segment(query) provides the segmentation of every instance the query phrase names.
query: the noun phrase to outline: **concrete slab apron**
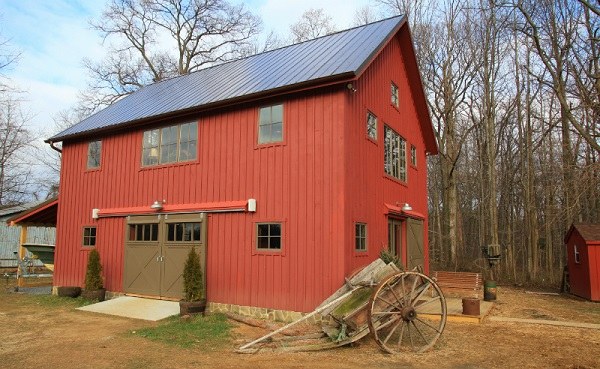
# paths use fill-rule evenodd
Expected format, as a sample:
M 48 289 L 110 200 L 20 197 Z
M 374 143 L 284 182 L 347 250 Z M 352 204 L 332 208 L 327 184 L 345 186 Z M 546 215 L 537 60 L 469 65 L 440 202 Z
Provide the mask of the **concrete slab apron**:
M 151 321 L 157 321 L 175 315 L 179 314 L 179 303 L 171 301 L 157 300 L 126 296 L 122 296 L 117 298 L 94 304 L 78 308 L 78 310 L 93 312 L 104 314 Z

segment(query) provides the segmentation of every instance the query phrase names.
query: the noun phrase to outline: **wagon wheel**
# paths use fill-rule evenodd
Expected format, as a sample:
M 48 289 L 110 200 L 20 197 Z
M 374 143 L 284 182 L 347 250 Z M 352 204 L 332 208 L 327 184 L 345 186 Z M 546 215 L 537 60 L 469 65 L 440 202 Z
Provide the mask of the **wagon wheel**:
M 368 306 L 368 320 L 369 328 L 378 344 L 388 353 L 398 353 L 406 351 L 423 352 L 432 347 L 443 332 L 447 316 L 446 301 L 438 285 L 430 278 L 423 274 L 416 272 L 403 272 L 391 276 L 382 281 L 374 291 Z

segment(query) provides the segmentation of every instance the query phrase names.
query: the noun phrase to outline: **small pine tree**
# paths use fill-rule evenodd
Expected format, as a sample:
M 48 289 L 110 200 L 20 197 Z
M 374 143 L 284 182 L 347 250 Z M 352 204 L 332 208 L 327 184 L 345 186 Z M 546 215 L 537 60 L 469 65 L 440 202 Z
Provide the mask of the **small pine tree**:
M 101 275 L 102 267 L 98 250 L 94 249 L 89 252 L 86 274 L 85 279 L 85 289 L 89 291 L 99 290 L 103 288 L 103 280 Z
M 203 293 L 202 272 L 201 270 L 200 259 L 194 248 L 196 247 L 192 247 L 189 252 L 186 260 L 183 273 L 185 301 L 197 301 L 201 300 Z

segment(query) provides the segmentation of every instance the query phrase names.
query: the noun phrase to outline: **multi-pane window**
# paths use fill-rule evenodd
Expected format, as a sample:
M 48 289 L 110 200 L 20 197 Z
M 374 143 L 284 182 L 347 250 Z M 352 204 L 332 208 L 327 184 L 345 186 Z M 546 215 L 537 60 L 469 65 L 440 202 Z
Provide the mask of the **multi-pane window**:
M 417 154 L 416 147 L 413 145 L 411 145 L 410 152 L 411 163 L 413 166 L 417 166 Z
M 92 169 L 99 168 L 101 163 L 101 154 L 102 142 L 99 140 L 95 141 L 88 142 L 87 165 L 87 169 Z
M 377 140 L 377 118 L 373 113 L 369 112 L 367 114 L 367 133 L 368 137 L 374 140 Z
M 256 231 L 257 239 L 256 245 L 258 250 L 281 250 L 282 246 L 282 227 L 281 223 L 259 223 L 255 226 L 257 227 Z
M 188 161 L 196 159 L 197 153 L 197 122 L 193 122 L 145 131 L 143 135 L 142 156 L 142 164 L 145 166 L 171 163 L 176 162 Z
M 358 251 L 366 251 L 367 249 L 367 225 L 364 223 L 356 223 L 355 226 L 355 250 Z
M 406 141 L 397 133 L 390 128 L 386 126 L 384 128 L 384 167 L 385 173 L 406 183 Z
M 92 247 L 96 246 L 96 227 L 84 227 L 83 230 L 83 246 L 88 246 Z
M 174 242 L 201 242 L 201 223 L 197 222 L 183 222 L 181 223 L 169 223 L 167 229 L 167 241 Z
M 153 223 L 151 224 L 133 224 L 129 225 L 129 241 L 158 241 L 158 224 Z
M 395 107 L 399 107 L 399 94 L 398 87 L 393 83 L 391 83 L 391 102 Z
M 580 257 L 580 253 L 579 253 L 577 245 L 574 245 L 574 260 L 576 264 L 579 264 L 581 262 Z
M 258 133 L 258 144 L 264 144 L 278 142 L 283 142 L 283 105 L 281 104 L 271 106 L 260 108 L 259 112 Z

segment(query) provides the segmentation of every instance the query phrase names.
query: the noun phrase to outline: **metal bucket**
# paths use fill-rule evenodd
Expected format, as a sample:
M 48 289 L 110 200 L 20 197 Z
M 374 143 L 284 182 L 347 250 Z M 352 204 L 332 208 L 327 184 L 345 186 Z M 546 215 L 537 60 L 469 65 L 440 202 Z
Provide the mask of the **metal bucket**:
M 463 315 L 467 315 L 478 316 L 480 315 L 480 300 L 477 298 L 464 298 L 462 299 Z
M 495 301 L 497 296 L 497 286 L 496 281 L 485 281 L 484 284 L 484 301 Z

